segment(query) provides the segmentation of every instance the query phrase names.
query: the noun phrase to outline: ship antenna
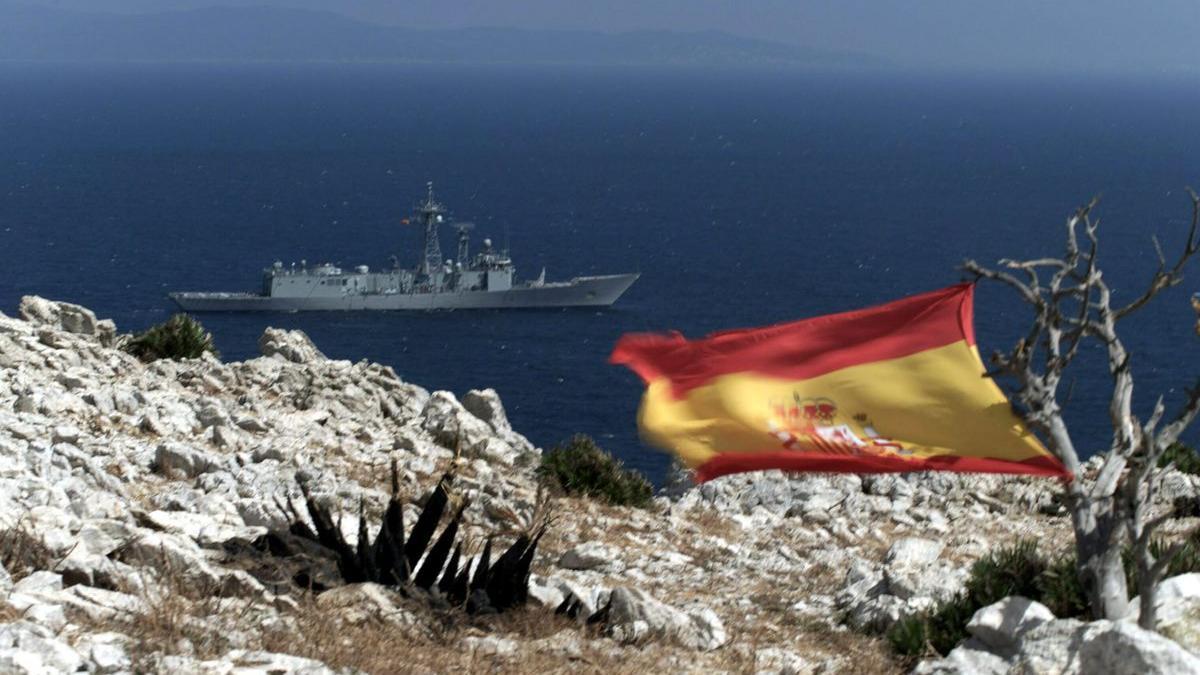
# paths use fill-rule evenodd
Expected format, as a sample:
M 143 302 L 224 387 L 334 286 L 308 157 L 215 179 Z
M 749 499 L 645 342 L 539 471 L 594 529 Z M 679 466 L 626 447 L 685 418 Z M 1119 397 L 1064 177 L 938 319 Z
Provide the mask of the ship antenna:
M 427 201 L 419 209 L 419 213 L 424 232 L 424 247 L 423 257 L 420 267 L 420 273 L 428 277 L 433 277 L 442 266 L 442 257 L 438 235 L 438 226 L 443 218 L 444 208 L 434 200 L 433 189 L 433 181 L 428 181 L 427 186 Z

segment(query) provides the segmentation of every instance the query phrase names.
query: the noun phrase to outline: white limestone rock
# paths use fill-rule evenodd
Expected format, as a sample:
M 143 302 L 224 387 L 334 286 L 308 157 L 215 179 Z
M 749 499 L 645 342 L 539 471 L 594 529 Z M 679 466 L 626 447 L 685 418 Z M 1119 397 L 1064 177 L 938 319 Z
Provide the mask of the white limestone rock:
M 619 642 L 632 643 L 648 638 L 668 640 L 685 647 L 703 651 L 713 650 L 725 644 L 728 637 L 721 621 L 711 609 L 702 608 L 687 612 L 676 609 L 658 601 L 640 589 L 625 587 L 617 587 L 611 593 L 607 627 L 608 634 Z
M 461 403 L 465 409 L 490 426 L 498 433 L 511 432 L 512 428 L 509 422 L 497 392 L 493 389 L 488 388 L 483 390 L 470 390 L 463 397 Z
M 802 675 L 816 671 L 816 665 L 795 652 L 790 650 L 773 647 L 757 649 L 754 653 L 754 664 L 758 673 L 768 672 L 780 675 Z
M 120 633 L 111 632 L 85 634 L 74 644 L 75 648 L 88 662 L 90 671 L 102 675 L 129 671 L 132 667 L 132 660 L 128 652 L 130 638 Z
M 1172 640 L 1157 633 L 1144 630 L 1127 622 L 1098 622 L 1089 626 L 1079 649 L 1078 672 L 1083 673 L 1107 673 L 1113 675 L 1181 675 L 1187 673 L 1200 673 L 1200 658 L 1192 654 Z
M 357 583 L 331 589 L 317 596 L 317 606 L 323 609 L 338 611 L 341 618 L 352 624 L 381 620 L 400 625 L 410 625 L 416 623 L 416 618 L 407 610 L 401 607 L 401 596 L 394 590 L 375 583 Z
M 44 627 L 56 634 L 60 632 L 67 623 L 66 615 L 61 604 L 38 602 L 24 609 L 22 613 L 23 619 Z
M 1165 618 L 1169 618 L 1174 611 L 1178 611 L 1186 607 L 1192 601 L 1200 602 L 1200 573 L 1189 573 L 1165 579 L 1160 582 L 1155 596 L 1156 602 L 1156 615 L 1160 622 Z M 1135 596 L 1130 602 L 1131 611 L 1128 620 L 1136 623 L 1140 616 L 1141 609 L 1140 604 L 1141 596 Z
M 596 542 L 587 542 L 574 547 L 563 554 L 558 561 L 559 567 L 572 570 L 590 570 L 613 566 L 617 561 L 616 553 L 612 548 Z
M 200 407 L 195 416 L 203 428 L 214 427 L 221 427 L 229 425 L 229 416 L 219 405 L 210 402 Z
M 38 570 L 14 583 L 11 593 L 16 594 L 24 594 L 29 595 L 43 593 L 53 593 L 63 590 L 63 580 L 60 574 L 44 570 Z
M 1055 620 L 1053 613 L 1041 603 L 1019 596 L 1012 596 L 977 610 L 967 625 L 968 632 L 993 650 L 1001 651 L 1013 648 L 1023 634 L 1044 623 Z
M 307 364 L 327 360 L 325 357 L 306 334 L 298 330 L 286 330 L 269 327 L 264 330 L 258 341 L 258 346 L 262 355 L 268 358 L 276 358 L 298 364 Z
M 169 475 L 176 472 L 188 478 L 194 478 L 204 473 L 215 470 L 224 465 L 223 461 L 197 448 L 177 442 L 168 441 L 158 444 L 155 454 L 155 469 L 159 472 Z
M 452 450 L 461 447 L 465 451 L 472 451 L 478 447 L 485 447 L 491 442 L 499 441 L 488 424 L 466 410 L 452 393 L 447 391 L 437 391 L 432 394 L 421 412 L 422 428 L 431 435 L 436 442 L 444 447 Z
M 251 527 L 219 521 L 211 516 L 206 514 L 156 510 L 145 514 L 145 520 L 155 528 L 161 531 L 184 535 L 205 547 L 216 548 L 228 541 L 235 539 L 252 541 L 267 533 L 266 527 Z
M 911 566 L 918 566 L 927 564 L 937 560 L 945 545 L 940 541 L 913 537 L 906 537 L 896 541 L 889 549 L 884 562 L 890 567 Z
M 43 675 L 50 673 L 69 673 L 78 671 L 84 667 L 84 659 L 64 641 L 58 638 L 49 629 L 27 621 L 19 621 L 11 624 L 0 624 L 0 673 Z
M 463 639 L 463 646 L 468 651 L 480 655 L 484 655 L 505 657 L 515 655 L 519 649 L 517 643 L 511 639 L 488 635 L 483 637 L 475 636 L 469 636 Z
M 218 675 L 274 675 L 278 674 L 297 675 L 339 675 L 336 671 L 315 660 L 285 654 L 237 649 L 224 654 L 218 659 L 202 661 L 189 656 L 181 655 L 164 656 L 159 661 L 155 672 L 184 673 L 198 673 Z
M 90 336 L 105 346 L 111 346 L 115 338 L 115 325 L 109 320 L 97 320 L 96 315 L 90 310 L 81 306 L 64 302 L 52 301 L 36 296 L 23 296 L 19 308 L 19 313 L 22 319 L 35 326 L 64 331 L 66 333 Z
M 944 658 L 924 661 L 912 671 L 912 675 L 1004 675 L 1010 672 L 1011 664 L 1004 658 L 987 650 L 986 646 L 969 641 L 954 648 Z
M 540 578 L 535 575 L 531 575 L 528 586 L 528 592 L 529 596 L 538 602 L 542 607 L 550 609 L 556 609 L 564 602 L 565 597 L 562 591 Z

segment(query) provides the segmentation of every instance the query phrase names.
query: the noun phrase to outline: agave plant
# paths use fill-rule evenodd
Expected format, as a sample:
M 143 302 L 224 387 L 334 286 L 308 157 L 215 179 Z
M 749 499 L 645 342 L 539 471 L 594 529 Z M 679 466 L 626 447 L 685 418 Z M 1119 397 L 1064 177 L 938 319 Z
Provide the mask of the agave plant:
M 374 582 L 398 588 L 403 592 L 415 588 L 438 597 L 473 614 L 499 612 L 524 604 L 527 599 L 530 570 L 537 546 L 549 523 L 549 518 L 537 512 L 512 543 L 495 561 L 491 560 L 495 536 L 488 536 L 476 560 L 465 552 L 465 546 L 458 539 L 460 525 L 469 500 L 452 494 L 453 472 L 444 474 L 426 501 L 411 530 L 406 533 L 397 470 L 393 465 L 391 497 L 373 540 L 370 534 L 363 506 L 360 501 L 358 539 L 353 545 L 347 540 L 330 510 L 316 501 L 306 486 L 301 485 L 304 502 L 304 513 L 289 499 L 284 507 L 291 517 L 290 535 L 316 544 L 332 553 L 341 579 L 346 583 Z M 448 510 L 449 519 L 436 538 L 437 527 Z
M 154 325 L 145 331 L 127 339 L 121 344 L 121 348 L 144 362 L 150 362 L 160 359 L 175 359 L 198 358 L 207 352 L 220 357 L 213 344 L 212 335 L 196 320 L 185 314 L 175 314 L 163 323 Z

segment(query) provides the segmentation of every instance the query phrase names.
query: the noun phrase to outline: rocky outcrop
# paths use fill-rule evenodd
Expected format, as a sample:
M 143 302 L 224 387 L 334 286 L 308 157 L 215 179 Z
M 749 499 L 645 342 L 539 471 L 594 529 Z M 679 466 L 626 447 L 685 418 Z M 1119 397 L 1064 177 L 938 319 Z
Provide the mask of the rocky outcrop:
M 691 612 L 683 612 L 658 601 L 640 589 L 620 587 L 611 591 L 605 618 L 608 633 L 620 642 L 631 643 L 643 642 L 649 638 L 666 638 L 686 647 L 707 651 L 721 647 L 727 640 L 727 634 L 721 621 L 711 609 L 700 608 Z
M 258 341 L 259 349 L 263 356 L 279 358 L 293 363 L 304 364 L 322 360 L 326 358 L 309 338 L 302 331 L 290 331 L 268 327 L 260 337 Z
M 0 672 L 324 672 L 367 667 L 354 660 L 323 663 L 310 657 L 353 659 L 363 651 L 323 637 L 380 641 L 399 634 L 392 646 L 435 645 L 419 655 L 428 671 L 511 670 L 583 663 L 644 671 L 853 672 L 894 668 L 894 662 L 863 660 L 882 651 L 879 639 L 847 631 L 840 619 L 882 628 L 958 591 L 971 563 L 992 547 L 1035 533 L 1048 542 L 1067 541 L 1070 530 L 1048 480 L 966 475 L 798 476 L 774 472 L 724 477 L 696 487 L 680 481 L 648 509 L 615 508 L 587 500 L 539 496 L 537 448 L 511 426 L 496 391 L 429 392 L 381 364 L 328 359 L 300 332 L 268 329 L 260 341 L 263 357 L 230 364 L 212 358 L 144 363 L 113 347 L 115 330 L 82 307 L 27 297 L 17 319 L 0 315 L 0 533 L 37 543 L 19 564 L 0 567 Z M 405 533 L 415 527 L 429 489 L 450 468 L 465 506 L 459 526 L 460 562 L 476 559 L 491 534 L 528 531 L 534 512 L 548 510 L 549 526 L 530 562 L 529 603 L 543 614 L 523 628 L 483 622 L 449 638 L 439 616 L 446 595 L 409 596 L 367 580 L 347 585 L 336 557 L 298 537 L 285 540 L 306 490 L 350 548 L 357 548 L 361 524 L 373 536 L 390 503 L 393 464 Z M 1071 658 L 1106 658 L 1142 641 L 1133 624 L 1085 629 L 1015 600 L 974 619 L 971 640 L 928 668 L 995 669 L 1057 662 L 1063 643 L 1086 634 L 1097 644 Z M 1177 602 L 1159 608 L 1168 640 L 1189 655 L 1196 644 L 1192 582 L 1176 580 Z M 1193 499 L 1197 494 L 1194 477 L 1168 473 L 1162 494 Z M 1191 663 L 1165 646 L 1145 651 L 1143 665 Z M 177 631 L 156 642 L 153 625 Z M 498 554 L 513 534 L 493 537 Z M 591 631 L 577 627 L 600 614 Z
M 1143 630 L 1136 625 L 1136 616 L 1119 622 L 1105 621 L 1085 622 L 1073 619 L 1056 619 L 1046 607 L 1025 598 L 1010 597 L 977 611 L 967 626 L 972 638 L 955 648 L 944 658 L 921 663 L 914 672 L 920 675 L 949 675 L 1021 673 L 1031 675 L 1072 675 L 1104 672 L 1124 675 L 1200 673 L 1200 653 L 1165 634 Z M 1200 621 L 1171 611 L 1183 601 L 1177 596 L 1164 599 L 1164 610 L 1176 619 L 1171 624 L 1179 628 L 1186 624 L 1190 633 L 1200 629 Z M 1167 587 L 1187 585 L 1191 581 L 1178 578 L 1166 581 Z
M 63 302 L 54 302 L 35 296 L 24 296 L 19 307 L 19 316 L 33 326 L 50 331 L 49 333 L 39 333 L 39 340 L 55 340 L 54 332 L 59 331 L 70 334 L 94 337 L 102 346 L 112 346 L 116 335 L 116 325 L 110 320 L 98 320 L 94 312 L 81 306 Z

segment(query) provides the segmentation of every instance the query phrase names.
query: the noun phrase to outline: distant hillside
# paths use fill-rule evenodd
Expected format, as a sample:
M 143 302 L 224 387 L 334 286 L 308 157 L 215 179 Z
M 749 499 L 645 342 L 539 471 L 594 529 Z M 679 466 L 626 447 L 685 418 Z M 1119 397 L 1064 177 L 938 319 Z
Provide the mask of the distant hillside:
M 328 12 L 266 8 L 215 8 L 134 15 L 81 12 L 35 7 L 0 0 L 0 60 L 51 61 L 378 61 L 737 65 L 746 64 L 867 65 L 874 61 L 864 55 L 833 53 L 714 32 L 690 33 L 647 31 L 614 34 L 582 31 L 537 31 L 501 28 L 478 28 L 447 30 L 419 30 L 371 24 Z

